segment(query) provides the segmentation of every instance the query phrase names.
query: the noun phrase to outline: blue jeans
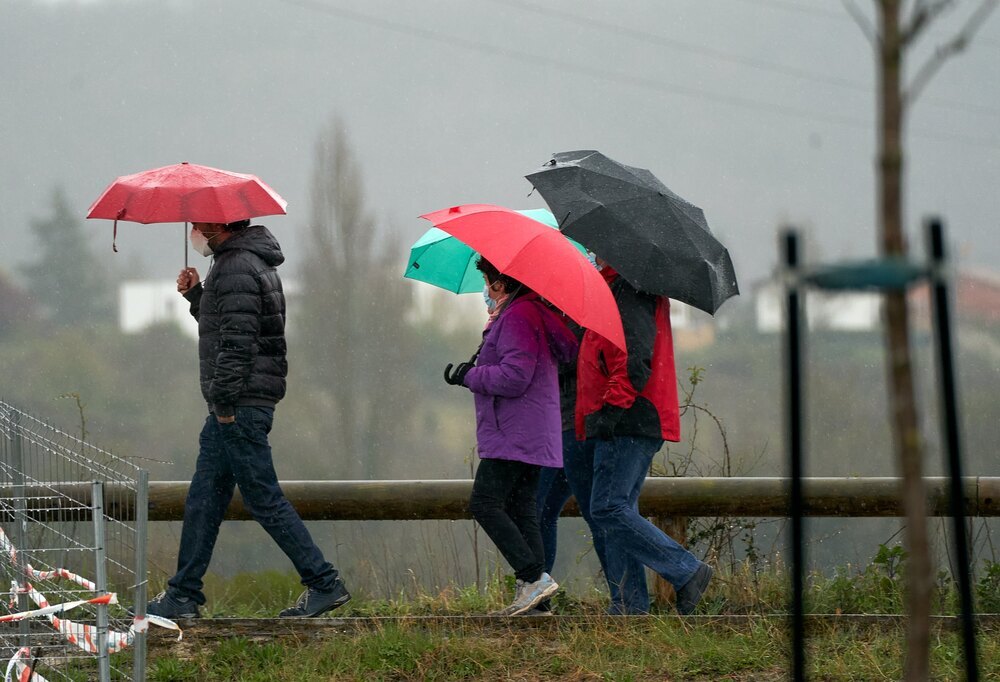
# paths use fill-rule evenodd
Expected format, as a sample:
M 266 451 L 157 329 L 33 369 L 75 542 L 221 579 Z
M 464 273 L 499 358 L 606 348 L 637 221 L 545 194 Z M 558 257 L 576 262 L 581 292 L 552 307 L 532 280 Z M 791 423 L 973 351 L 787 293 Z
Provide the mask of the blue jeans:
M 245 507 L 269 534 L 292 562 L 305 586 L 331 590 L 339 574 L 324 558 L 296 511 L 282 494 L 274 468 L 268 438 L 273 419 L 273 408 L 257 407 L 236 407 L 236 422 L 221 425 L 214 414 L 208 414 L 200 435 L 200 451 L 186 501 L 176 574 L 168 582 L 171 591 L 179 596 L 192 598 L 199 604 L 205 604 L 202 580 L 210 561 L 223 518 L 238 484 Z
M 626 436 L 605 440 L 587 441 L 586 447 L 593 452 L 593 477 L 590 512 L 599 529 L 604 532 L 607 555 L 607 576 L 609 583 L 628 584 L 633 574 L 647 565 L 678 589 L 686 584 L 699 566 L 699 561 L 688 551 L 641 515 L 638 511 L 638 499 L 653 457 L 662 445 L 662 439 Z M 643 595 L 631 595 L 623 589 L 622 606 L 626 613 L 648 611 L 648 595 L 641 601 L 630 601 Z
M 551 575 L 553 568 L 557 550 L 557 529 L 559 517 L 565 504 L 572 495 L 564 470 L 560 468 L 543 467 L 540 474 L 537 497 L 537 509 L 540 529 L 544 548 L 545 564 L 545 571 Z
M 596 523 L 592 515 L 592 501 L 595 479 L 595 445 L 601 441 L 576 441 L 574 431 L 568 429 L 563 435 L 564 471 L 581 513 L 591 531 L 595 551 L 608 584 L 611 604 L 608 612 L 619 614 L 643 614 L 649 611 L 649 597 L 644 568 L 641 563 L 628 556 L 617 558 L 615 565 L 616 577 L 613 581 L 608 554 L 613 548 L 607 543 L 605 531 Z M 618 565 L 624 561 L 627 569 L 622 572 Z

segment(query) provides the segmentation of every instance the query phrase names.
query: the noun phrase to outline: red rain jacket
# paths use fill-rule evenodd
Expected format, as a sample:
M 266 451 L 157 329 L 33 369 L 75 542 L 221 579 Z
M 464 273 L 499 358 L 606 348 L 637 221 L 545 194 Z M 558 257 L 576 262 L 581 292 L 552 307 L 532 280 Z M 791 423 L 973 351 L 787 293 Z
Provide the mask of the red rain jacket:
M 618 304 L 626 339 L 627 354 L 596 333 L 587 329 L 581 342 L 577 368 L 577 400 L 575 416 L 575 431 L 578 439 L 613 436 L 643 436 L 676 442 L 680 440 L 680 426 L 677 384 L 669 312 L 669 302 L 667 298 L 638 291 L 608 265 L 601 270 Z

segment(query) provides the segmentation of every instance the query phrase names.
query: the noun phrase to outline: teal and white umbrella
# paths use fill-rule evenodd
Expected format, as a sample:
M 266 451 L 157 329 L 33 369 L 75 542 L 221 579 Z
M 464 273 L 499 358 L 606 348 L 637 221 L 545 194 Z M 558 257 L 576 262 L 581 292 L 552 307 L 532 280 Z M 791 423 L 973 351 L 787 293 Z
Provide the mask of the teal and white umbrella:
M 428 283 L 454 293 L 473 293 L 482 291 L 484 284 L 481 272 L 476 269 L 476 264 L 479 254 L 471 248 L 440 229 L 432 227 L 419 238 L 411 247 L 409 260 L 404 277 Z M 558 229 L 558 224 L 552 213 L 546 209 L 530 209 L 517 212 L 554 229 Z M 567 238 L 580 252 L 586 255 L 588 251 L 574 240 Z

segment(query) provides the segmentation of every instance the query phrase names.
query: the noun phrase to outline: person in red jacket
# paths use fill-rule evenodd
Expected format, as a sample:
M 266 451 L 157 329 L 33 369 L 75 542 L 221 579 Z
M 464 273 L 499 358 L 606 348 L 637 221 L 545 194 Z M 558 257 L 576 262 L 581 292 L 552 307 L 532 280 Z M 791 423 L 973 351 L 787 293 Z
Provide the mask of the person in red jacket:
M 668 299 L 638 291 L 599 257 L 597 261 L 618 305 L 625 333 L 627 354 L 593 331 L 586 331 L 581 342 L 577 366 L 576 437 L 586 443 L 563 462 L 569 483 L 594 536 L 603 538 L 606 554 L 604 567 L 611 594 L 611 614 L 647 614 L 650 604 L 643 566 L 650 567 L 673 585 L 677 594 L 677 610 L 682 614 L 691 614 L 711 580 L 712 569 L 643 517 L 638 510 L 638 498 L 653 458 L 664 442 L 680 440 L 679 410 Z

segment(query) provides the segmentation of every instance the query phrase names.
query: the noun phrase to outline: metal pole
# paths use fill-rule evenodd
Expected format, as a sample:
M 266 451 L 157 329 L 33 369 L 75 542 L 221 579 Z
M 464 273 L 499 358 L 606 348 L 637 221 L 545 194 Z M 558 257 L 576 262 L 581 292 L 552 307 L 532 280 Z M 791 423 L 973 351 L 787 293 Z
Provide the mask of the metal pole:
M 134 622 L 140 622 L 145 618 L 147 601 L 147 567 L 146 554 L 148 519 L 148 482 L 149 474 L 145 469 L 138 471 L 135 505 L 135 527 L 136 531 L 135 544 L 135 585 L 133 606 L 134 612 Z M 143 629 L 136 632 L 133 644 L 133 681 L 144 682 L 146 675 L 146 631 Z
M 103 481 L 93 481 L 92 486 L 91 506 L 94 534 L 95 568 L 95 581 L 96 589 L 95 596 L 101 596 L 107 593 L 107 573 L 106 558 Z M 110 682 L 110 664 L 108 647 L 109 618 L 107 605 L 96 605 L 96 642 L 99 678 L 100 682 Z
M 15 579 L 19 587 L 23 587 L 25 583 L 27 559 L 25 554 L 27 547 L 27 511 L 24 460 L 24 442 L 20 427 L 21 415 L 16 409 L 11 411 L 12 461 L 14 516 L 13 520 L 14 536 L 17 551 L 14 568 L 16 573 Z M 20 647 L 27 647 L 30 643 L 30 624 L 27 618 L 19 621 Z M 19 591 L 17 595 L 18 611 L 27 611 L 30 607 L 27 594 Z
M 803 453 L 802 363 L 801 314 L 803 306 L 800 300 L 798 275 L 799 261 L 799 241 L 797 232 L 791 227 L 784 232 L 782 241 L 786 280 L 786 318 L 785 341 L 786 382 L 786 434 L 790 468 L 790 505 L 792 540 L 791 556 L 792 580 L 791 634 L 792 644 L 792 681 L 801 682 L 805 680 L 804 568 L 803 525 L 802 457 Z
M 943 443 L 950 480 L 950 509 L 953 522 L 953 539 L 962 613 L 961 617 L 966 675 L 966 681 L 975 682 L 979 679 L 970 565 L 972 560 L 967 535 L 965 505 L 962 485 L 961 436 L 951 329 L 950 299 L 945 270 L 947 259 L 941 219 L 933 218 L 926 225 L 926 241 L 931 264 L 930 287 L 938 360 L 938 373 L 941 386 L 940 401 Z
M 188 267 L 188 250 L 189 252 L 188 243 L 188 224 L 186 221 L 183 228 L 184 254 L 184 265 L 185 271 Z

